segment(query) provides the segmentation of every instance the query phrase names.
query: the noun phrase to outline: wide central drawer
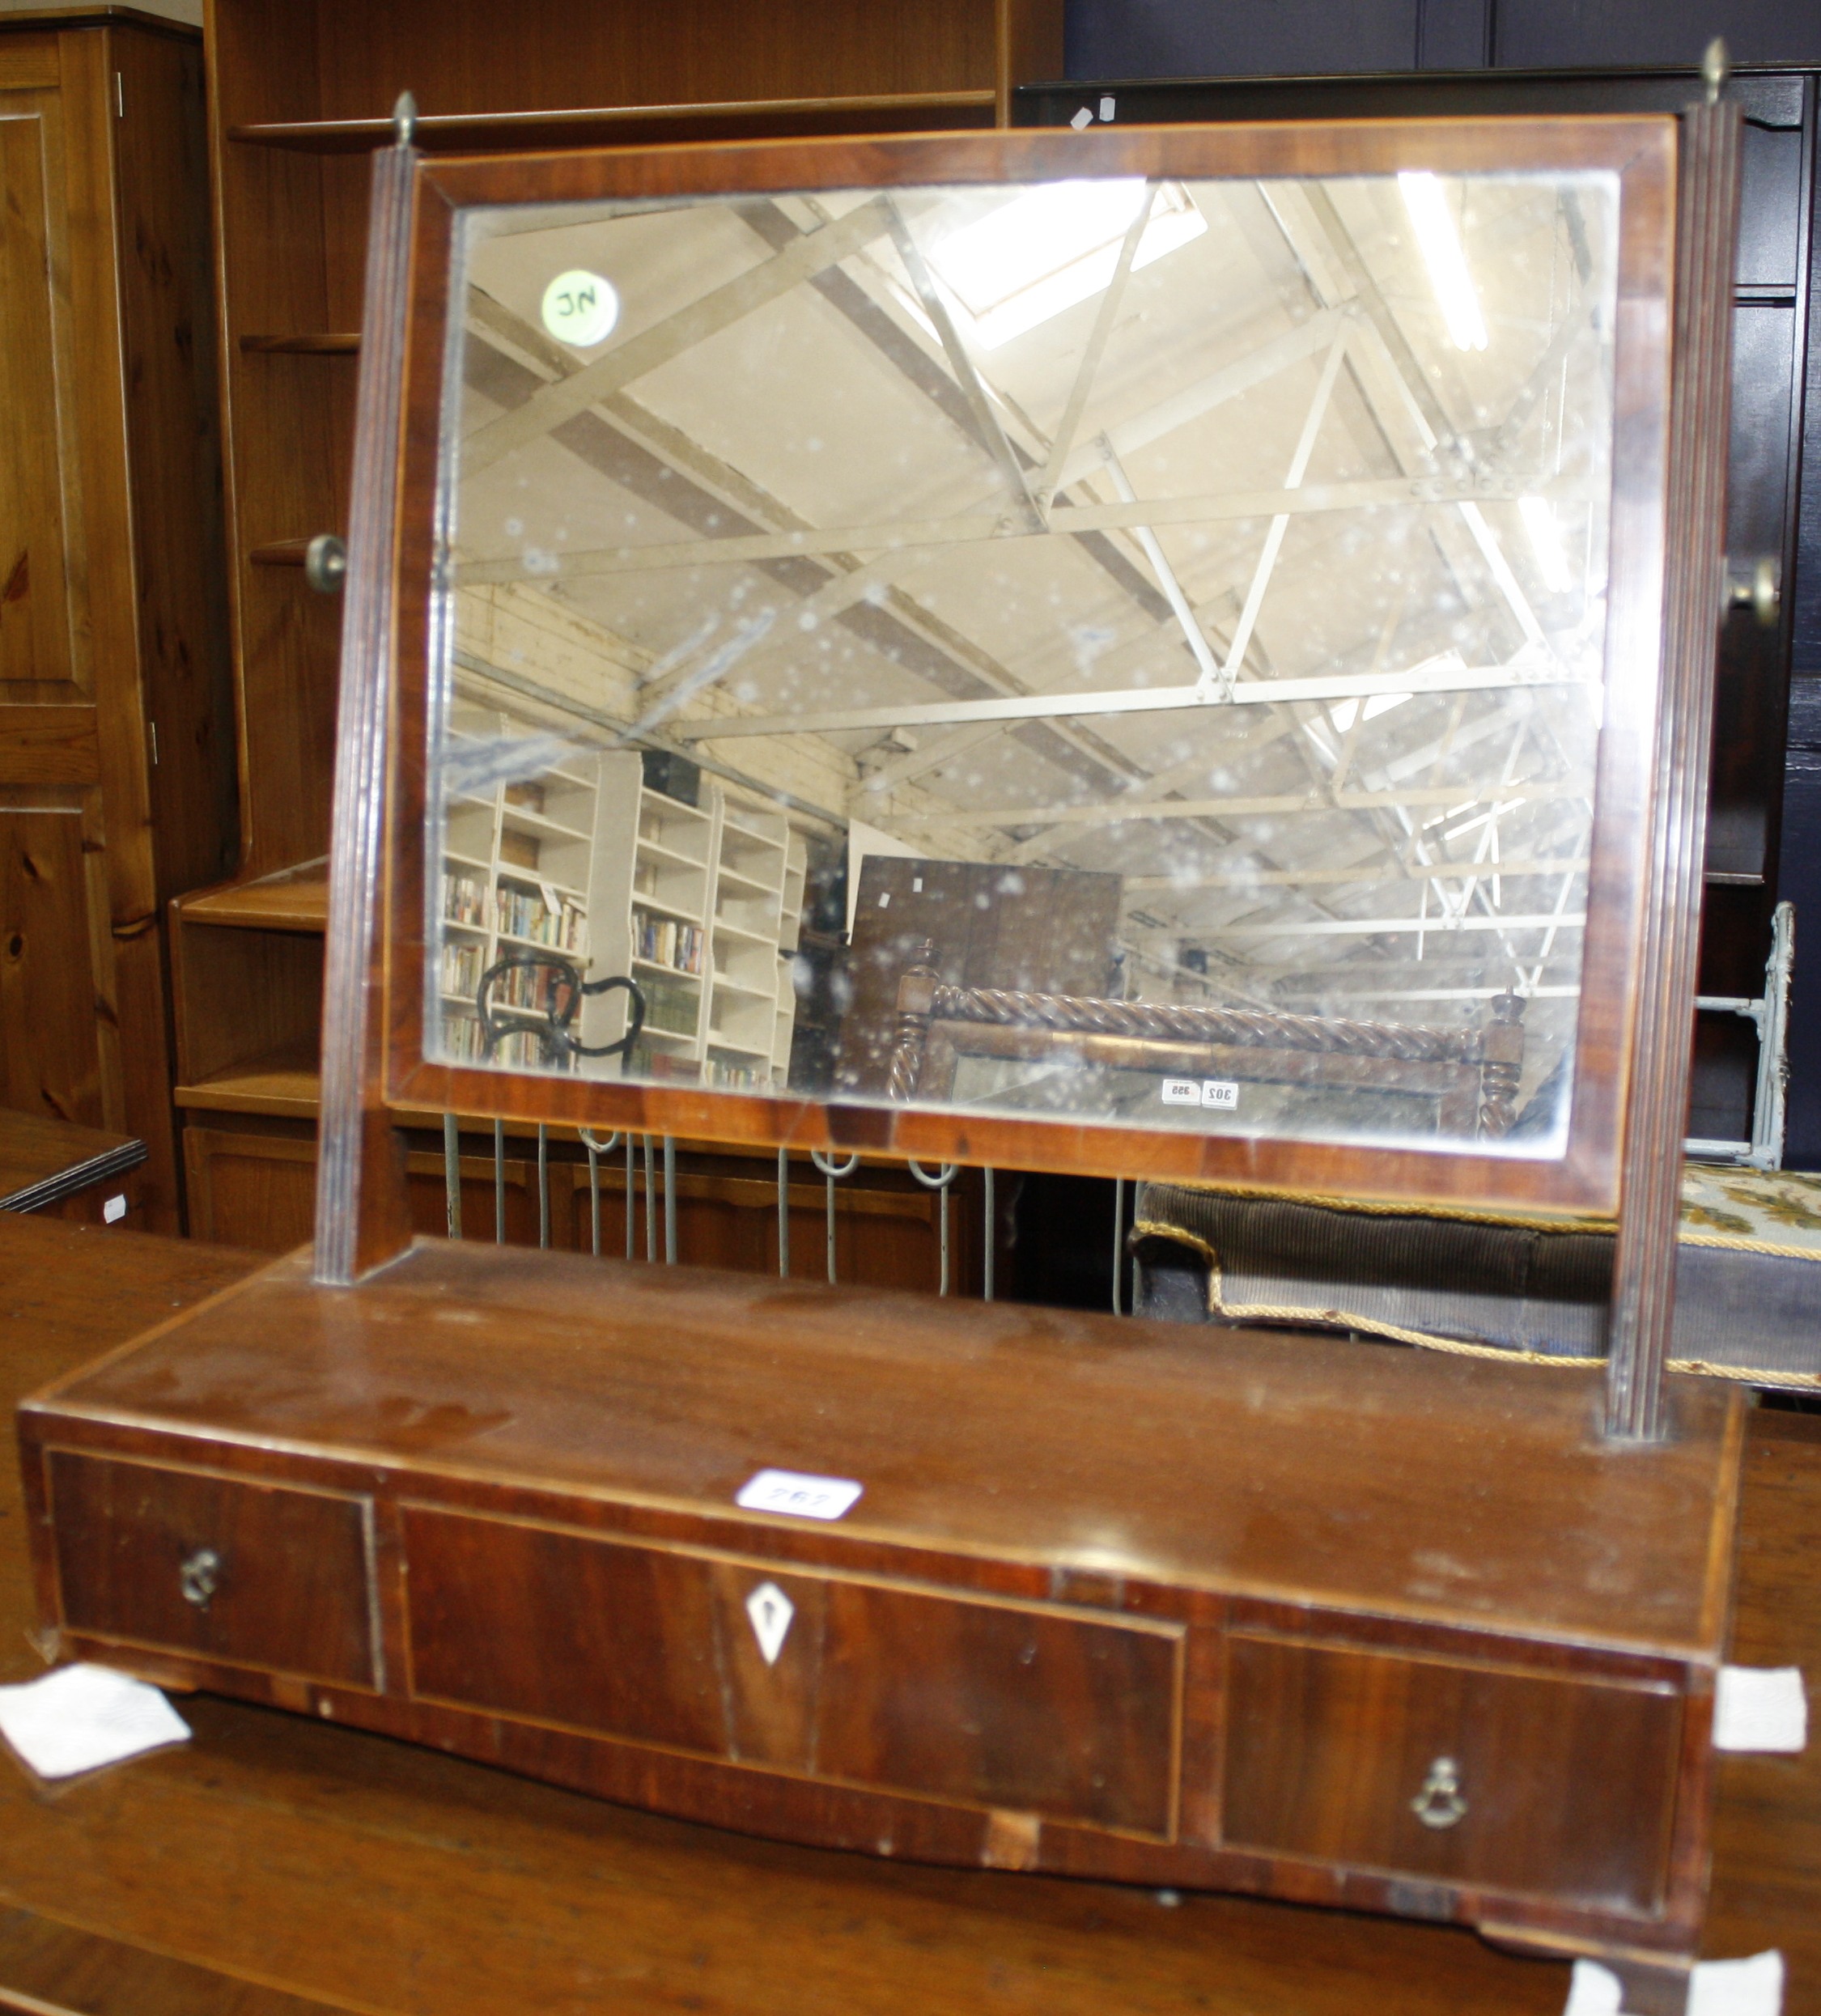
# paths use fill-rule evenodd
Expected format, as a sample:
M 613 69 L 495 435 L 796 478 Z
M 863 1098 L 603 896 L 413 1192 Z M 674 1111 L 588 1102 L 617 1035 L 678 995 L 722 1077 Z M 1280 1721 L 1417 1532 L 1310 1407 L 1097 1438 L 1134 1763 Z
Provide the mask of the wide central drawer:
M 879 1578 L 808 1571 L 699 1550 L 618 1542 L 584 1533 L 407 1505 L 404 1515 L 413 1687 L 419 1697 L 855 1784 L 1165 1836 L 1172 1831 L 1182 1631 L 1056 1605 L 1000 1600 Z
M 1665 1887 L 1683 1713 L 1680 1693 L 1666 1682 L 1631 1682 L 1237 1633 L 1229 1636 L 1224 1837 L 1228 1844 L 1462 1885 L 1556 1896 L 1598 1908 L 1649 1912 L 1658 1907 Z

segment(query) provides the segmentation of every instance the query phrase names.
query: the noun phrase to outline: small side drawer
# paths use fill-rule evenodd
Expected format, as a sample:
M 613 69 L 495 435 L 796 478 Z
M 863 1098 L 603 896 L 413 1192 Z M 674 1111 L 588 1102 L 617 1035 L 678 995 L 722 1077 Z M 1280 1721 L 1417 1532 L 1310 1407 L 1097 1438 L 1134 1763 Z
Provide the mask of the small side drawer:
M 1229 1844 L 1451 1883 L 1561 1898 L 1581 1905 L 1641 1912 L 1656 1909 L 1664 1892 L 1682 1719 L 1681 1695 L 1666 1683 L 1557 1674 L 1237 1633 L 1229 1638 L 1224 1837 Z
M 57 1449 L 48 1453 L 50 1508 L 64 1623 L 74 1632 L 304 1677 L 367 1687 L 376 1684 L 368 1578 L 368 1502 L 361 1499 Z

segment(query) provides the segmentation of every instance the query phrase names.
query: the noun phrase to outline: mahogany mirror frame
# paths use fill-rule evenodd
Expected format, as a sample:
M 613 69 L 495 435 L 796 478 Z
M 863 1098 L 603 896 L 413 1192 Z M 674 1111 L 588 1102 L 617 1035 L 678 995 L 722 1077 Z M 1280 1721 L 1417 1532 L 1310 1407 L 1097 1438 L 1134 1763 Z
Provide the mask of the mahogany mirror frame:
M 767 1144 L 887 1152 L 932 1161 L 1229 1183 L 1273 1191 L 1608 1215 L 1616 1211 L 1626 1104 L 1632 1093 L 1634 1010 L 1648 926 L 1645 863 L 1636 841 L 1647 821 L 1661 688 L 1675 148 L 1675 121 L 1655 117 L 1568 121 L 1427 121 L 991 134 L 663 147 L 416 162 L 411 194 L 408 325 L 401 344 L 395 576 L 397 685 L 385 891 L 386 1101 L 397 1106 Z M 1021 182 L 1087 174 L 1185 180 L 1379 174 L 1420 168 L 1446 173 L 1611 170 L 1619 183 L 1611 543 L 1604 727 L 1600 738 L 1573 1101 L 1560 1160 L 1212 1135 L 525 1074 L 434 1061 L 425 1056 L 426 762 L 451 263 L 458 213 L 470 207 L 916 185 Z

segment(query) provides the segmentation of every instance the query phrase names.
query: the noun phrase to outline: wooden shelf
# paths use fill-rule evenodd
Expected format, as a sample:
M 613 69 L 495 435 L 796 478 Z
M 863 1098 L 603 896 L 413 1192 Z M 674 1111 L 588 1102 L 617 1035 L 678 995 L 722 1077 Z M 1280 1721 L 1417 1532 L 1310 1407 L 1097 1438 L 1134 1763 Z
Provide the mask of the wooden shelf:
M 239 1063 L 194 1084 L 179 1084 L 172 1094 L 177 1106 L 189 1110 L 251 1113 L 277 1117 L 313 1118 L 318 1110 L 320 1081 L 315 1046 L 295 1044 L 281 1047 Z
M 245 354 L 358 355 L 360 341 L 359 333 L 336 333 L 287 336 L 269 335 L 242 335 L 239 346 Z
M 327 863 L 319 860 L 252 881 L 227 885 L 180 898 L 179 910 L 185 923 L 322 934 L 325 931 L 328 910 Z
M 948 91 L 423 116 L 418 120 L 414 142 L 426 151 L 459 151 L 818 134 L 904 131 L 993 125 L 996 94 L 991 87 Z M 320 154 L 359 153 L 392 144 L 395 135 L 393 121 L 382 118 L 243 125 L 229 129 L 229 138 L 239 142 Z

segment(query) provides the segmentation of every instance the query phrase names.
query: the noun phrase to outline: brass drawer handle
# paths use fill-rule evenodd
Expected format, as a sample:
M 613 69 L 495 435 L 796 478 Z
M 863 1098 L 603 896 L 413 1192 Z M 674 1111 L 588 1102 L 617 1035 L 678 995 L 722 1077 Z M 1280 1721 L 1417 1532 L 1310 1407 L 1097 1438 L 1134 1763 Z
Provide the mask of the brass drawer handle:
M 1455 1826 L 1468 1812 L 1468 1803 L 1462 1795 L 1457 1764 L 1452 1758 L 1443 1756 L 1435 1759 L 1420 1791 L 1410 1803 L 1411 1810 L 1425 1827 L 1441 1831 Z
M 179 1572 L 180 1589 L 185 1600 L 198 1609 L 206 1611 L 218 1586 L 222 1563 L 219 1556 L 212 1549 L 205 1547 L 197 1550 L 181 1563 Z

